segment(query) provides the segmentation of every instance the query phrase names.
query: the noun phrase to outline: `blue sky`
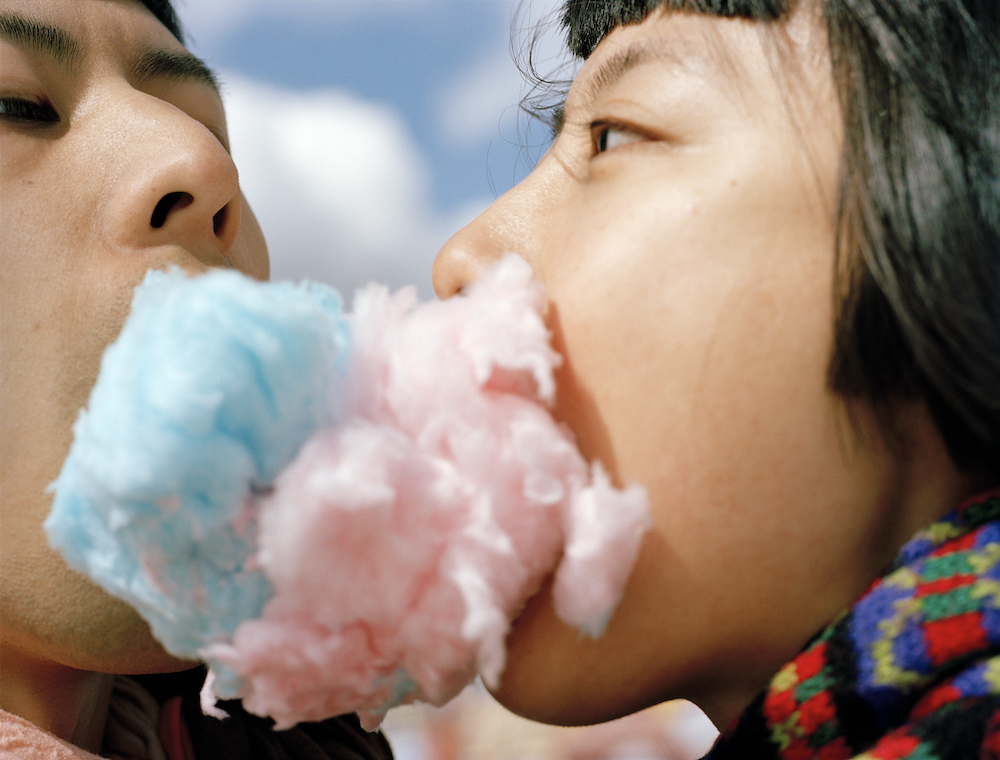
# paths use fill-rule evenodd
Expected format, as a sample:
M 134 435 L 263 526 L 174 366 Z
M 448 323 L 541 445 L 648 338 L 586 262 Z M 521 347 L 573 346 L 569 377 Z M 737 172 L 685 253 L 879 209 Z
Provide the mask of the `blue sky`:
M 545 146 L 548 131 L 519 112 L 518 105 L 526 86 L 510 51 L 526 44 L 537 25 L 557 9 L 552 0 L 175 0 L 193 51 L 221 73 L 225 87 L 233 148 L 243 185 L 270 242 L 274 278 L 309 278 L 327 281 L 348 293 L 371 279 L 396 287 L 416 282 L 423 297 L 430 297 L 429 272 L 434 253 L 451 234 L 524 176 Z M 554 26 L 538 48 L 550 62 L 561 52 Z M 514 21 L 524 32 L 511 31 Z

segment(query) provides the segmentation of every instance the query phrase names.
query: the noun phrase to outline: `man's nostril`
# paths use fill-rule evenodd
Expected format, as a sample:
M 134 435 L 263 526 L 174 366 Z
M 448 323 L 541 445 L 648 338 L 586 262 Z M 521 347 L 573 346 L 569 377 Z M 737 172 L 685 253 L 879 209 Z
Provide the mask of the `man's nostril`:
M 152 227 L 158 229 L 164 225 L 168 217 L 172 211 L 181 209 L 191 204 L 194 200 L 191 194 L 184 192 L 173 192 L 167 194 L 159 201 L 154 209 L 150 222 Z
M 213 227 L 215 235 L 219 236 L 224 228 L 228 213 L 229 204 L 227 204 L 216 213 L 213 218 Z

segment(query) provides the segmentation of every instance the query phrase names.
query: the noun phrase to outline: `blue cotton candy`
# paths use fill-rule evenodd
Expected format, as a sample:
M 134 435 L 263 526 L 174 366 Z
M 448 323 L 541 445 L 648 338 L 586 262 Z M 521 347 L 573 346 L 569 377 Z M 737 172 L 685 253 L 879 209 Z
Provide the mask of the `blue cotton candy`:
M 251 493 L 267 489 L 318 426 L 336 421 L 338 380 L 344 371 L 350 332 L 336 291 L 318 284 L 257 283 L 235 272 L 217 271 L 193 279 L 178 270 L 149 273 L 135 295 L 130 316 L 117 341 L 106 351 L 89 404 L 74 426 L 75 443 L 53 488 L 56 497 L 46 527 L 50 541 L 72 566 L 138 609 L 168 652 L 193 659 L 205 644 L 229 639 L 241 621 L 258 616 L 271 595 L 271 584 L 253 561 L 257 538 L 256 515 L 246 504 Z

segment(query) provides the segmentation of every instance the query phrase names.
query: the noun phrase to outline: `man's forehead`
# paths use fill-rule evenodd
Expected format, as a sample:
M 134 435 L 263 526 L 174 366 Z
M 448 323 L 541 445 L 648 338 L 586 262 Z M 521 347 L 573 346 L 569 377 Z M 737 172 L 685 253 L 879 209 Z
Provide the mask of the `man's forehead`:
M 123 51 L 132 77 L 144 82 L 159 78 L 191 81 L 207 85 L 218 92 L 218 80 L 206 64 L 186 50 L 169 30 L 157 21 L 150 20 L 152 34 L 118 34 L 118 27 L 112 25 L 101 37 L 88 30 L 96 23 L 93 14 L 86 16 L 86 23 L 81 23 L 81 7 L 69 2 L 31 4 L 0 2 L 0 38 L 32 52 L 51 57 L 55 63 L 68 70 L 76 69 L 93 48 L 97 39 Z M 97 4 L 110 6 L 133 6 L 145 14 L 145 4 L 131 0 L 97 0 Z M 115 35 L 113 39 L 106 38 L 110 34 Z
M 160 14 L 155 13 L 146 0 L 0 0 L 0 14 L 15 16 L 43 27 L 54 28 L 67 33 L 90 46 L 96 41 L 114 41 L 123 45 L 132 44 L 140 37 L 145 41 L 157 44 L 169 49 L 183 47 L 183 42 L 170 24 L 165 23 Z

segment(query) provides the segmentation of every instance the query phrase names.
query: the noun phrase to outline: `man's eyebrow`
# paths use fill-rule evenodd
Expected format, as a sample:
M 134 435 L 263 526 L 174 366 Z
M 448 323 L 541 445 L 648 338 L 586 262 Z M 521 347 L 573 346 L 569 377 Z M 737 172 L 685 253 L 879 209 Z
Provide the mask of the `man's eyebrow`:
M 83 50 L 78 40 L 65 30 L 37 21 L 16 13 L 0 13 L 0 37 L 18 46 L 52 56 L 58 63 L 68 68 L 78 67 L 83 55 Z M 149 47 L 140 50 L 132 66 L 132 74 L 139 82 L 146 82 L 158 78 L 187 79 L 208 85 L 218 93 L 221 89 L 217 77 L 202 60 L 185 51 L 179 52 Z
M 212 70 L 200 59 L 185 51 L 181 52 L 148 47 L 140 51 L 132 67 L 132 74 L 140 83 L 159 78 L 190 80 L 209 86 L 219 94 L 221 89 L 218 79 Z
M 63 29 L 45 24 L 14 13 L 1 13 L 0 18 L 0 37 L 20 47 L 51 55 L 59 64 L 69 68 L 77 66 L 82 58 L 82 49 L 78 41 Z

